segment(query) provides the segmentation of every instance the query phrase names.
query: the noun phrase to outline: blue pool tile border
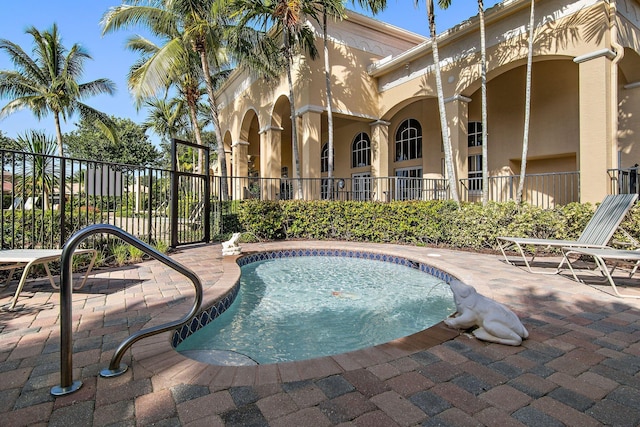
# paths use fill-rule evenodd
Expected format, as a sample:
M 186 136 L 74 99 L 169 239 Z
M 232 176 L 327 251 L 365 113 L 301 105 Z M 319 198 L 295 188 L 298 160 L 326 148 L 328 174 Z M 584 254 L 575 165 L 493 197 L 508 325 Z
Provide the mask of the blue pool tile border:
M 238 258 L 236 262 L 241 267 L 255 262 L 293 257 L 324 256 L 355 258 L 388 262 L 416 269 L 433 276 L 448 284 L 453 280 L 458 280 L 455 276 L 428 264 L 411 260 L 400 256 L 354 250 L 326 249 L 292 249 L 288 250 L 278 250 L 253 253 Z M 211 306 L 198 314 L 188 323 L 175 331 L 172 338 L 172 344 L 174 348 L 178 346 L 185 339 L 215 319 L 231 306 L 239 291 L 240 285 L 238 281 L 233 287 L 230 292 Z

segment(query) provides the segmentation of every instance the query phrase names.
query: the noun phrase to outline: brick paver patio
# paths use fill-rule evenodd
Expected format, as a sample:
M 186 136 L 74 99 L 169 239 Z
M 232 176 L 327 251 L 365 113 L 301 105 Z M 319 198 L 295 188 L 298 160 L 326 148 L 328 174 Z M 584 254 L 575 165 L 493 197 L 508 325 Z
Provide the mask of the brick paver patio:
M 640 300 L 613 298 L 606 286 L 594 287 L 575 282 L 566 275 L 534 275 L 507 264 L 495 255 L 396 245 L 368 245 L 340 242 L 276 242 L 263 244 L 243 244 L 243 252 L 279 248 L 341 248 L 381 251 L 427 262 L 458 277 L 485 295 L 507 304 L 519 315 L 531 335 L 519 348 L 486 343 L 439 325 L 419 334 L 387 344 L 342 355 L 299 362 L 243 367 L 211 366 L 185 358 L 171 349 L 168 332 L 136 342 L 122 360 L 131 367 L 123 376 L 106 379 L 97 375 L 108 363 L 117 345 L 133 332 L 183 316 L 193 296 L 191 282 L 156 261 L 97 271 L 73 298 L 73 349 L 74 379 L 83 381 L 83 388 L 72 394 L 54 399 L 49 390 L 60 382 L 59 296 L 44 279 L 29 281 L 15 311 L 0 311 L 0 426 L 66 425 L 313 426 L 497 426 L 637 426 L 640 422 Z M 182 248 L 171 256 L 200 275 L 205 288 L 205 304 L 209 304 L 235 283 L 239 270 L 232 257 L 223 260 L 219 243 Z M 0 304 L 8 303 L 15 288 L 14 284 L 1 293 Z

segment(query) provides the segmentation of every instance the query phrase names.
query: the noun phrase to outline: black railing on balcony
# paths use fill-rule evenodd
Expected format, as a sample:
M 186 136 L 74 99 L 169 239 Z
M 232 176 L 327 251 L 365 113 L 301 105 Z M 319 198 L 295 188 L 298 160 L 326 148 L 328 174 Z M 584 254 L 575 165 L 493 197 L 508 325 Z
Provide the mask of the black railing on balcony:
M 633 167 L 624 169 L 609 169 L 608 174 L 610 178 L 610 194 L 628 194 L 635 193 L 640 194 L 640 184 L 638 181 L 638 177 L 639 168 L 637 165 Z
M 552 208 L 556 206 L 579 201 L 579 172 L 559 172 L 539 174 L 526 174 L 523 190 L 522 201 L 544 208 Z M 510 200 L 515 200 L 520 179 L 520 175 L 510 175 L 506 176 L 497 176 L 489 177 L 488 199 L 492 201 L 502 202 Z M 482 178 L 459 180 L 461 189 L 460 194 L 463 201 L 481 201 L 482 193 Z

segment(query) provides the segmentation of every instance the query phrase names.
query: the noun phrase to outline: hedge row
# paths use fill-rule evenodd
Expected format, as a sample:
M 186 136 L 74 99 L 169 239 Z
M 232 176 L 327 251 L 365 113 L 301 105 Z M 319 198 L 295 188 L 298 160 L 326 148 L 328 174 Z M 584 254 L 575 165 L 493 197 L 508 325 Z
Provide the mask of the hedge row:
M 519 205 L 514 202 L 488 203 L 485 207 L 477 203 L 462 203 L 459 207 L 449 201 L 423 201 L 380 203 L 328 201 L 279 201 L 269 202 L 248 200 L 237 205 L 240 229 L 260 240 L 297 239 L 324 239 L 424 245 L 437 245 L 476 250 L 497 249 L 496 236 L 523 236 L 540 238 L 569 239 L 577 238 L 593 214 L 594 205 L 574 203 L 552 209 L 544 209 L 524 204 Z M 634 236 L 640 236 L 640 208 L 635 207 L 622 226 Z M 620 240 L 626 240 L 622 234 L 614 236 Z

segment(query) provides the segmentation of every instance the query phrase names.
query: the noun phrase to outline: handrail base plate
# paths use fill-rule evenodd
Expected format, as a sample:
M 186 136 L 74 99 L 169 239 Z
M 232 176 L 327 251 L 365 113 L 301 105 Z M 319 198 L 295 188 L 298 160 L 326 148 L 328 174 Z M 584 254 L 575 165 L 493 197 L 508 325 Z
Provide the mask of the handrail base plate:
M 121 363 L 117 369 L 111 369 L 107 368 L 100 371 L 100 376 L 105 378 L 109 378 L 118 376 L 126 372 L 128 368 L 128 365 Z
M 83 384 L 82 381 L 73 381 L 72 385 L 65 387 L 59 386 L 55 386 L 51 388 L 50 393 L 55 396 L 62 396 L 73 393 L 74 392 L 81 388 L 82 384 Z

